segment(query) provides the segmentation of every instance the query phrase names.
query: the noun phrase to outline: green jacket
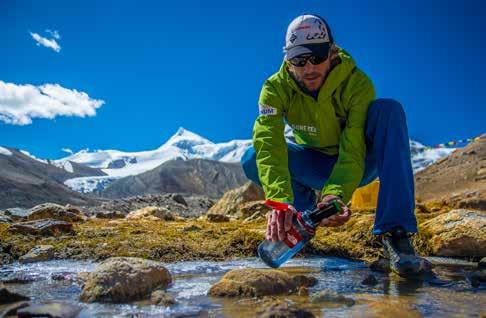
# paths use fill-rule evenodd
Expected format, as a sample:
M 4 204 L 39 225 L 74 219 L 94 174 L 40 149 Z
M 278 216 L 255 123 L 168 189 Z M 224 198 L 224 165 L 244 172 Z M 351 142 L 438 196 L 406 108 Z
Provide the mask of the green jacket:
M 295 140 L 298 144 L 315 149 L 329 155 L 338 155 L 338 160 L 321 192 L 325 195 L 332 194 L 341 196 L 344 202 L 348 202 L 363 177 L 366 148 L 364 130 L 368 107 L 375 98 L 375 91 L 371 80 L 358 68 L 350 55 L 342 49 L 338 49 L 341 62 L 332 68 L 318 94 L 317 99 L 303 92 L 288 72 L 285 60 L 279 71 L 265 81 L 259 99 L 259 115 L 255 122 L 253 133 L 253 145 L 256 152 L 256 160 L 260 180 L 267 199 L 292 204 L 294 200 L 288 166 L 287 144 L 284 135 L 285 122 L 291 126 Z

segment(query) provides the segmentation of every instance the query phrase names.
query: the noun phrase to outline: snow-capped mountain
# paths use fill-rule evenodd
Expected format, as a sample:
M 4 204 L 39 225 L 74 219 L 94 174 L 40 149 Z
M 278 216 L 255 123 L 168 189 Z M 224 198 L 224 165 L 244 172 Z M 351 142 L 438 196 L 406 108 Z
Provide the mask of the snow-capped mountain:
M 92 152 L 86 150 L 82 150 L 74 154 L 56 161 L 57 164 L 61 165 L 69 161 L 85 165 L 94 168 L 99 168 L 110 177 L 122 177 L 138 174 L 153 169 L 166 161 L 179 158 L 185 160 L 196 158 L 226 162 L 235 162 L 239 161 L 243 153 L 251 144 L 251 140 L 235 140 L 224 143 L 214 143 L 204 138 L 181 127 L 165 144 L 154 150 L 138 152 L 124 152 L 116 150 L 99 150 Z
M 0 147 L 0 154 L 7 156 L 12 156 L 12 152 L 6 148 L 2 147 Z
M 152 169 L 167 161 L 180 158 L 184 160 L 195 159 L 204 159 L 225 162 L 238 162 L 247 148 L 251 145 L 251 140 L 234 140 L 223 143 L 214 143 L 200 136 L 181 127 L 168 141 L 158 148 L 154 150 L 138 152 L 124 152 L 116 150 L 99 150 L 92 152 L 86 150 L 82 150 L 74 154 L 56 161 L 56 165 L 63 166 L 68 162 L 75 162 L 87 166 L 100 169 L 108 175 L 105 177 L 98 177 L 94 178 L 88 177 L 70 179 L 64 183 L 71 188 L 84 193 L 102 189 L 114 180 L 123 177 L 139 174 Z
M 93 151 L 83 150 L 54 162 L 59 167 L 69 168 L 69 163 L 73 162 L 94 168 L 100 168 L 108 176 L 84 177 L 67 180 L 65 184 L 76 191 L 85 192 L 101 191 L 114 180 L 127 176 L 139 174 L 155 168 L 165 162 L 174 159 L 204 159 L 225 162 L 238 162 L 248 147 L 252 144 L 252 140 L 234 140 L 223 143 L 215 143 L 181 127 L 166 143 L 154 150 L 138 152 L 126 152 L 115 150 L 101 150 Z M 415 141 L 410 140 L 411 153 L 414 172 L 421 170 L 437 160 L 450 154 L 455 148 L 443 148 L 431 149 Z M 287 139 L 292 142 L 292 133 L 291 128 L 287 126 L 285 132 Z
M 437 148 L 431 148 L 427 147 L 420 143 L 416 141 L 410 140 L 411 157 L 412 161 L 412 167 L 414 174 L 422 170 L 436 161 L 440 159 L 448 156 L 457 149 L 455 148 L 443 148 L 445 147 Z

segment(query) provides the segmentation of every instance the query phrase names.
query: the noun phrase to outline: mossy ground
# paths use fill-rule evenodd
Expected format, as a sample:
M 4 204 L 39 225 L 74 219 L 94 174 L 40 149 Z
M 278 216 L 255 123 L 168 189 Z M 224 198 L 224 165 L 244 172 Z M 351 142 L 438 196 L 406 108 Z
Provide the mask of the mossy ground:
M 75 235 L 55 237 L 43 237 L 30 235 L 14 234 L 8 231 L 8 225 L 0 223 L 0 241 L 12 246 L 12 253 L 15 259 L 26 253 L 34 246 L 44 244 L 54 245 L 57 257 L 79 259 L 103 259 L 113 256 L 131 256 L 159 260 L 166 262 L 200 259 L 213 260 L 222 260 L 234 257 L 243 257 L 255 255 L 255 248 L 263 238 L 264 223 L 254 226 L 243 226 L 241 222 L 212 223 L 196 220 L 179 222 L 159 221 L 114 221 L 96 219 L 74 224 Z
M 266 225 L 264 220 L 246 223 L 238 220 L 229 222 L 215 223 L 192 219 L 184 221 L 150 221 L 140 220 L 136 221 L 93 219 L 85 222 L 74 223 L 75 235 L 55 237 L 44 237 L 10 233 L 6 224 L 0 224 L 0 241 L 11 246 L 11 254 L 16 259 L 37 245 L 45 244 L 54 245 L 57 258 L 86 259 L 100 260 L 113 256 L 131 256 L 170 262 L 185 260 L 224 260 L 232 258 L 256 256 L 256 248 L 263 238 Z M 352 217 L 344 226 L 337 228 L 319 228 L 316 236 L 303 251 L 304 254 L 330 255 L 341 256 L 356 259 L 371 260 L 379 256 L 381 249 L 377 240 L 371 233 L 374 219 L 374 211 L 354 211 Z M 422 255 L 430 255 L 429 235 L 423 231 L 413 240 L 418 252 Z M 441 213 L 441 212 L 417 211 L 417 220 L 419 224 Z

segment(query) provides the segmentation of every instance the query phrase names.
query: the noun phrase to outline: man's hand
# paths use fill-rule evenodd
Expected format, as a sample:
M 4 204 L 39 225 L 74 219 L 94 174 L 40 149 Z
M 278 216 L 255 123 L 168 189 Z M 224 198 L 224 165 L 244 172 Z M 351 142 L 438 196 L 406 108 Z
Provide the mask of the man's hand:
M 286 232 L 290 230 L 292 226 L 292 222 L 293 214 L 297 212 L 293 206 L 289 205 L 287 210 L 278 210 L 274 209 L 267 214 L 267 228 L 265 238 L 274 242 L 283 241 L 286 237 Z
M 317 207 L 320 208 L 326 205 L 330 202 L 335 199 L 337 200 L 342 210 L 340 214 L 333 215 L 328 218 L 322 220 L 319 225 L 325 227 L 337 227 L 342 225 L 348 221 L 351 215 L 351 211 L 347 205 L 343 203 L 340 197 L 332 195 L 325 195 L 321 202 L 317 204 Z

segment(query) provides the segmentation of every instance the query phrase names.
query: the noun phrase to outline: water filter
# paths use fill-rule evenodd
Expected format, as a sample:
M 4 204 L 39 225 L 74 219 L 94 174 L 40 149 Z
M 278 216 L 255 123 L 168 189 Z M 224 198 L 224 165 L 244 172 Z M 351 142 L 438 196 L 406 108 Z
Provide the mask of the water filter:
M 264 240 L 258 247 L 258 255 L 267 265 L 273 268 L 278 268 L 305 246 L 307 242 L 311 240 L 315 235 L 315 231 L 320 222 L 324 219 L 341 212 L 342 210 L 339 204 L 336 200 L 331 200 L 329 204 L 321 208 L 294 213 L 292 221 L 292 225 L 290 230 L 286 232 L 286 237 L 283 241 L 273 242 L 270 240 Z M 288 204 L 272 201 L 267 199 L 266 204 L 270 207 L 277 210 L 289 210 Z

